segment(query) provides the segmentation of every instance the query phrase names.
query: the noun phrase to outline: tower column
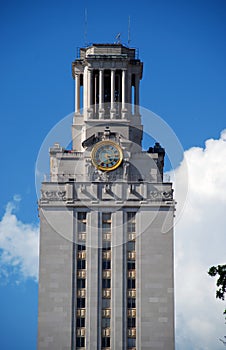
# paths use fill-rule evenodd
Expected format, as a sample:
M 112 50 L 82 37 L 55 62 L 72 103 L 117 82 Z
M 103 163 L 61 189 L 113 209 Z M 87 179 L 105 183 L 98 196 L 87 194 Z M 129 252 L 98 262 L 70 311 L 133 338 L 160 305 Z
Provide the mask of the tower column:
M 126 106 L 126 71 L 124 68 L 122 71 L 122 118 L 126 118 L 126 111 L 127 113 Z
M 87 83 L 88 87 L 88 101 L 87 106 L 89 118 L 93 117 L 92 116 L 92 111 L 91 107 L 93 103 L 92 99 L 93 95 L 93 76 L 92 72 L 93 73 L 91 69 L 88 69 L 88 85 Z
M 98 88 L 98 76 L 96 73 L 94 76 L 94 100 L 93 102 L 94 106 L 94 110 L 96 116 L 97 113 L 97 104 Z
M 115 117 L 115 111 L 116 113 L 115 108 L 115 69 L 112 69 L 111 72 L 111 109 L 110 113 L 112 119 L 113 118 Z
M 92 70 L 88 69 L 88 99 L 87 108 L 90 108 L 92 103 Z
M 121 77 L 119 73 L 118 76 L 118 88 L 117 86 L 118 90 L 118 96 L 117 111 L 118 115 L 121 115 L 121 96 L 122 98 L 121 89 Z
M 84 118 L 87 119 L 87 115 L 88 115 L 87 111 L 88 105 L 88 67 L 86 66 L 84 67 L 83 82 L 83 110 Z
M 139 87 L 140 81 L 139 76 L 137 73 L 135 76 L 135 115 L 139 115 Z
M 131 72 L 127 72 L 127 91 L 128 101 L 127 99 L 128 105 L 128 113 L 131 114 L 132 110 L 131 106 L 132 102 L 132 97 L 131 99 L 132 93 L 131 95 L 132 90 L 131 92 L 132 88 L 132 76 Z
M 80 112 L 80 74 L 76 74 L 75 79 L 75 113 L 79 114 Z
M 104 71 L 103 69 L 99 69 L 99 118 L 103 118 L 104 116 Z
M 125 84 L 126 86 L 125 82 L 126 74 L 126 70 L 123 69 L 122 72 L 122 109 L 125 108 Z

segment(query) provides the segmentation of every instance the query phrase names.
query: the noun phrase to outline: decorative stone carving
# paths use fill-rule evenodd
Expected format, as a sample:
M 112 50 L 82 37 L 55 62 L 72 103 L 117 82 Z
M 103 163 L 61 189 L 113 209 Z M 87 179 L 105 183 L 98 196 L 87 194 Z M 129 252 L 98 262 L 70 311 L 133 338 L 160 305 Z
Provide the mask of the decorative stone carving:
M 95 169 L 93 173 L 93 181 L 99 181 L 108 182 L 109 180 L 109 174 L 107 172 L 103 172 L 97 169 Z
M 105 184 L 104 187 L 104 193 L 109 193 L 111 190 L 111 184 Z
M 150 191 L 149 196 L 150 199 L 155 200 L 173 200 L 173 190 L 167 191 L 161 191 L 157 190 L 155 191 Z
M 93 169 L 91 162 L 87 162 L 85 165 L 86 167 L 86 174 L 88 179 L 91 180 L 92 178 L 92 174 L 93 176 L 92 171 L 92 167 Z
M 125 161 L 124 160 L 123 167 L 123 178 L 124 180 L 128 180 L 129 170 L 129 162 Z
M 133 184 L 130 184 L 129 189 L 129 193 L 133 193 L 135 189 Z
M 106 172 L 104 172 L 98 171 L 98 176 L 99 174 L 98 178 L 100 181 L 104 181 L 105 182 L 109 181 L 109 174 Z
M 59 201 L 66 200 L 66 191 L 42 191 L 42 199 L 44 200 L 55 201 Z

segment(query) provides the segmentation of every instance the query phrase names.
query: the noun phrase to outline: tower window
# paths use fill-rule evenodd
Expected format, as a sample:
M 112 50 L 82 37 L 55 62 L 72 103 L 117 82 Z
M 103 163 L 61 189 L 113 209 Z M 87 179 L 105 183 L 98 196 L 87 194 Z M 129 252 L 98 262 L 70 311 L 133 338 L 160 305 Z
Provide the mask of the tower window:
M 109 328 L 110 326 L 110 318 L 104 318 L 106 317 L 102 318 L 102 327 L 105 328 Z
M 128 279 L 127 281 L 127 285 L 128 289 L 135 289 L 136 287 L 136 280 L 134 279 Z
M 80 289 L 85 288 L 86 280 L 84 279 L 77 279 L 77 288 Z
M 136 347 L 136 339 L 134 338 L 128 338 L 128 348 L 131 348 Z
M 127 322 L 128 328 L 132 328 L 136 327 L 136 318 L 128 318 Z
M 103 279 L 102 282 L 102 288 L 111 288 L 111 280 L 109 279 Z
M 85 318 L 77 318 L 76 325 L 78 328 L 82 328 L 85 327 Z
M 111 242 L 109 241 L 103 241 L 103 245 L 102 249 L 103 251 L 107 251 L 111 250 Z
M 107 233 L 111 233 L 111 213 L 102 213 L 102 230 L 103 234 Z
M 111 222 L 111 213 L 102 213 L 102 220 L 103 224 L 105 222 Z
M 102 308 L 105 309 L 109 309 L 110 308 L 111 300 L 107 298 L 103 298 L 102 301 Z
M 106 270 L 111 269 L 111 261 L 109 260 L 103 260 L 102 263 L 102 268 L 103 270 L 108 269 Z
M 78 212 L 78 220 L 82 221 L 86 220 L 86 214 L 88 213 L 84 212 Z
M 127 243 L 127 250 L 130 251 L 135 251 L 135 242 L 134 241 L 130 241 L 128 242 Z
M 103 337 L 102 340 L 102 347 L 110 347 L 110 338 L 108 337 Z
M 80 308 L 85 308 L 85 298 L 77 298 L 77 307 Z
M 136 299 L 134 298 L 128 298 L 127 305 L 128 303 L 128 308 L 136 308 Z
M 134 212 L 128 212 L 127 215 L 127 232 L 130 233 L 134 233 L 136 232 L 136 228 L 135 217 L 136 213 Z
M 81 245 L 79 244 L 77 249 L 78 251 L 82 251 L 86 250 L 86 246 L 85 245 Z
M 86 260 L 78 260 L 77 263 L 77 269 L 85 269 L 86 267 Z
M 103 222 L 103 223 L 102 227 L 103 233 L 107 233 L 111 232 L 111 222 Z
M 86 214 L 88 213 L 84 212 L 78 212 L 77 218 L 78 220 L 78 233 L 85 232 L 86 232 Z
M 76 340 L 76 347 L 80 348 L 81 347 L 85 347 L 85 338 L 81 337 L 77 337 Z
M 131 260 L 133 261 L 128 261 L 127 266 L 129 271 L 130 270 L 134 270 L 135 268 L 135 261 Z

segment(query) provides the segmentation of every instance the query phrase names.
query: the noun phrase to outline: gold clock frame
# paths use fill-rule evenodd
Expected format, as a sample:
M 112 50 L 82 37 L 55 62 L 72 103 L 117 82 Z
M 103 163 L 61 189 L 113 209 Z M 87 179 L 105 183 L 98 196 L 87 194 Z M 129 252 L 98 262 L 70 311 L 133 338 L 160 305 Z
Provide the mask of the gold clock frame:
M 93 164 L 98 170 L 105 171 L 105 172 L 114 170 L 119 167 L 122 162 L 123 158 L 123 153 L 121 147 L 116 143 L 112 141 L 108 140 L 104 140 L 97 143 L 93 148 L 91 154 L 91 159 Z M 104 145 L 111 145 L 115 147 L 118 150 L 119 154 L 119 159 L 117 163 L 113 166 L 110 168 L 106 168 L 102 166 L 97 164 L 95 160 L 95 156 L 99 148 L 103 146 Z

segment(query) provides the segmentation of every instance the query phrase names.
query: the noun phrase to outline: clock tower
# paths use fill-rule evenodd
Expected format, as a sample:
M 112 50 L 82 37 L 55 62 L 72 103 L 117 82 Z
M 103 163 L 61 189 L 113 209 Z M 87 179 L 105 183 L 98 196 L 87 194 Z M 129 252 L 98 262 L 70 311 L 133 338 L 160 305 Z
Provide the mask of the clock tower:
M 50 150 L 50 180 L 42 183 L 41 196 L 39 203 L 40 219 L 39 313 L 38 318 L 38 350 L 86 350 L 125 350 L 129 349 L 138 350 L 174 350 L 174 325 L 173 230 L 174 202 L 172 188 L 172 183 L 163 183 L 164 150 L 157 141 L 147 152 L 142 149 L 143 129 L 139 105 L 139 85 L 142 78 L 143 64 L 138 57 L 135 49 L 118 44 L 94 44 L 80 50 L 79 56 L 72 64 L 72 73 L 75 80 L 75 110 L 72 123 L 72 149 L 63 148 L 57 142 Z

